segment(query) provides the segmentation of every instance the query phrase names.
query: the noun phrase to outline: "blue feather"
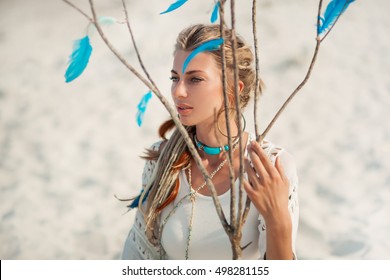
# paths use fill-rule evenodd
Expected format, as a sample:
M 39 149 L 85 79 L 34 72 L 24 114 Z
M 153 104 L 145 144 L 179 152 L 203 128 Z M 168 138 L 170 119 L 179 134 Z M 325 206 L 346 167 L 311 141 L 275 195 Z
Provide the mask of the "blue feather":
M 152 97 L 152 94 L 150 90 L 148 93 L 143 96 L 137 107 L 138 109 L 136 117 L 137 123 L 139 127 L 142 125 L 143 119 L 148 103 Z
M 217 39 L 214 39 L 206 42 L 202 44 L 192 51 L 188 56 L 184 62 L 182 70 L 182 73 L 184 73 L 188 65 L 193 58 L 198 54 L 202 52 L 208 51 L 212 51 L 216 50 L 223 44 L 224 40 L 221 38 Z
M 318 34 L 321 34 L 327 30 L 332 27 L 332 26 L 340 15 L 346 10 L 349 5 L 350 4 L 356 0 L 332 0 L 328 5 L 326 9 L 323 17 L 320 17 L 320 26 L 318 26 Z
M 220 3 L 218 0 L 214 7 L 211 17 L 210 21 L 212 22 L 210 23 L 215 23 L 216 19 L 217 21 L 219 11 Z
M 179 0 L 174 3 L 170 5 L 166 11 L 159 13 L 161 14 L 165 14 L 170 12 L 179 8 L 189 0 Z
M 89 61 L 90 55 L 91 57 L 92 48 L 90 44 L 89 37 L 85 35 L 85 37 L 75 41 L 73 47 L 73 51 L 69 58 L 68 67 L 65 74 L 65 78 L 67 83 L 72 81 L 82 74 L 86 67 Z
M 131 204 L 126 207 L 130 208 L 130 210 L 138 207 L 139 205 L 139 201 L 140 203 L 141 196 L 144 190 L 145 189 L 142 189 L 139 195 L 135 197 Z M 150 188 L 148 191 L 148 192 L 143 199 L 142 203 L 144 203 L 146 200 L 150 192 Z
M 111 25 L 118 22 L 117 19 L 116 19 L 112 17 L 105 16 L 101 16 L 98 18 L 98 22 L 102 25 L 110 26 Z
M 134 199 L 130 205 L 127 206 L 131 209 L 133 209 L 139 206 L 139 202 L 143 191 L 143 189 L 142 189 L 140 194 L 136 197 Z

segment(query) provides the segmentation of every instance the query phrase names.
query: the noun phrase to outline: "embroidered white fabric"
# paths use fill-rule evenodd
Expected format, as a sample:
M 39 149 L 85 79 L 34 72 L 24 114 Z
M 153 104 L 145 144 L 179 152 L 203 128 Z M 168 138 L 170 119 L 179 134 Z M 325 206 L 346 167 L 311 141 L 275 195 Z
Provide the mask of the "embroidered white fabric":
M 184 259 L 188 234 L 188 225 L 192 207 L 190 200 L 186 199 L 176 212 L 169 218 L 163 230 L 161 242 L 164 248 L 161 255 L 158 247 L 152 245 L 147 239 L 144 233 L 145 224 L 142 213 L 137 209 L 135 221 L 127 237 L 121 259 L 160 259 L 160 254 L 162 259 Z M 232 259 L 231 245 L 218 217 L 211 197 L 198 194 L 196 200 L 189 254 L 189 259 Z M 298 227 L 299 213 L 298 192 L 298 180 L 295 163 L 293 157 L 283 149 L 269 142 L 264 142 L 263 147 L 272 162 L 279 156 L 290 183 L 289 190 L 289 210 L 293 225 L 292 236 L 294 257 L 296 256 L 295 243 Z M 242 246 L 249 245 L 243 252 L 242 259 L 263 259 L 266 252 L 266 231 L 264 219 L 257 211 L 252 204 L 242 234 Z M 189 185 L 183 170 L 179 175 L 180 185 L 179 193 L 173 204 L 175 204 L 189 192 Z M 219 196 L 226 218 L 230 220 L 230 191 Z M 144 187 L 152 173 L 156 163 L 148 160 L 145 165 L 142 180 Z M 162 221 L 173 207 L 172 203 L 162 211 Z M 156 142 L 151 149 L 157 150 L 162 142 Z

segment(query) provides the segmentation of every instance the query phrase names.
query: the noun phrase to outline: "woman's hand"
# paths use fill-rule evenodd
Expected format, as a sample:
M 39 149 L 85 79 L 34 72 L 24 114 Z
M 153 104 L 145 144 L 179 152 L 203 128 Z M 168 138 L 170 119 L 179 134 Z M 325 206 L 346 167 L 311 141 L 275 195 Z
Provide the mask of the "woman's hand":
M 292 246 L 292 223 L 288 208 L 289 182 L 285 174 L 279 157 L 276 158 L 275 167 L 271 162 L 260 145 L 253 140 L 248 148 L 250 158 L 253 165 L 253 167 L 248 159 L 245 160 L 245 166 L 248 177 L 248 181 L 244 179 L 244 188 L 252 202 L 258 211 L 265 219 L 267 235 L 266 237 L 267 259 L 293 259 Z
M 288 202 L 289 182 L 285 174 L 279 157 L 277 157 L 276 162 L 274 166 L 258 142 L 252 141 L 249 145 L 248 150 L 252 166 L 249 159 L 245 159 L 245 166 L 248 176 L 248 180 L 244 180 L 244 188 L 252 202 L 260 214 L 264 217 L 266 224 L 285 222 L 291 221 L 288 210 Z

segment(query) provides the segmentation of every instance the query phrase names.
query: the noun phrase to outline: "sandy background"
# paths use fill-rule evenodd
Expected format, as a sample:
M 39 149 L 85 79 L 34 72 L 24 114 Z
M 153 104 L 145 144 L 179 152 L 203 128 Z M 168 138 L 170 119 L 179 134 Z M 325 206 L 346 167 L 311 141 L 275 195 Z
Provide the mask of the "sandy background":
M 118 202 L 113 196 L 128 197 L 137 193 L 140 185 L 143 162 L 139 157 L 143 149 L 157 140 L 156 129 L 168 115 L 155 97 L 151 100 L 142 129 L 135 122 L 136 105 L 147 88 L 131 75 L 109 51 L 95 32 L 91 37 L 93 51 L 90 63 L 83 75 L 70 84 L 65 84 L 63 76 L 73 40 L 84 36 L 87 23 L 84 17 L 61 1 L 0 0 L 0 259 L 118 259 L 134 214 L 125 214 L 125 204 Z M 297 247 L 300 259 L 390 259 L 390 127 L 387 122 L 390 117 L 390 81 L 389 0 L 355 1 L 323 44 L 312 78 L 273 128 L 268 138 L 289 150 L 296 158 L 300 180 L 301 217 Z M 260 105 L 261 127 L 265 127 L 283 101 L 304 77 L 314 49 L 317 0 L 261 0 L 258 5 L 258 23 L 261 42 L 261 72 L 267 88 Z M 127 1 L 133 29 L 146 64 L 161 91 L 170 96 L 169 72 L 171 68 L 173 44 L 178 31 L 192 23 L 208 22 L 213 4 L 211 0 L 190 1 L 175 13 L 159 16 L 173 0 Z M 133 64 L 138 65 L 124 24 L 104 28 L 115 45 Z M 238 31 L 250 42 L 250 0 L 242 1 L 237 5 Z M 123 19 L 121 1 L 96 0 L 98 14 Z M 88 0 L 74 0 L 88 13 Z M 248 130 L 252 130 L 252 112 L 250 108 L 247 114 Z

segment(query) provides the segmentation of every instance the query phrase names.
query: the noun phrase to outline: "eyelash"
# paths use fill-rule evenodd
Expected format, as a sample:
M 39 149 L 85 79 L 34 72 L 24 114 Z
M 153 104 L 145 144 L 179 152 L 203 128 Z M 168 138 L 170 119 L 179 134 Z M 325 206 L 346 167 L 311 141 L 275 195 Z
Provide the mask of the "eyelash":
M 198 83 L 202 81 L 203 81 L 203 79 L 195 77 L 194 77 L 189 80 L 193 83 Z M 170 79 L 172 82 L 176 82 L 180 79 L 177 77 L 170 77 Z
M 201 82 L 203 79 L 195 77 L 193 77 L 192 79 L 191 77 L 191 82 L 196 83 Z

